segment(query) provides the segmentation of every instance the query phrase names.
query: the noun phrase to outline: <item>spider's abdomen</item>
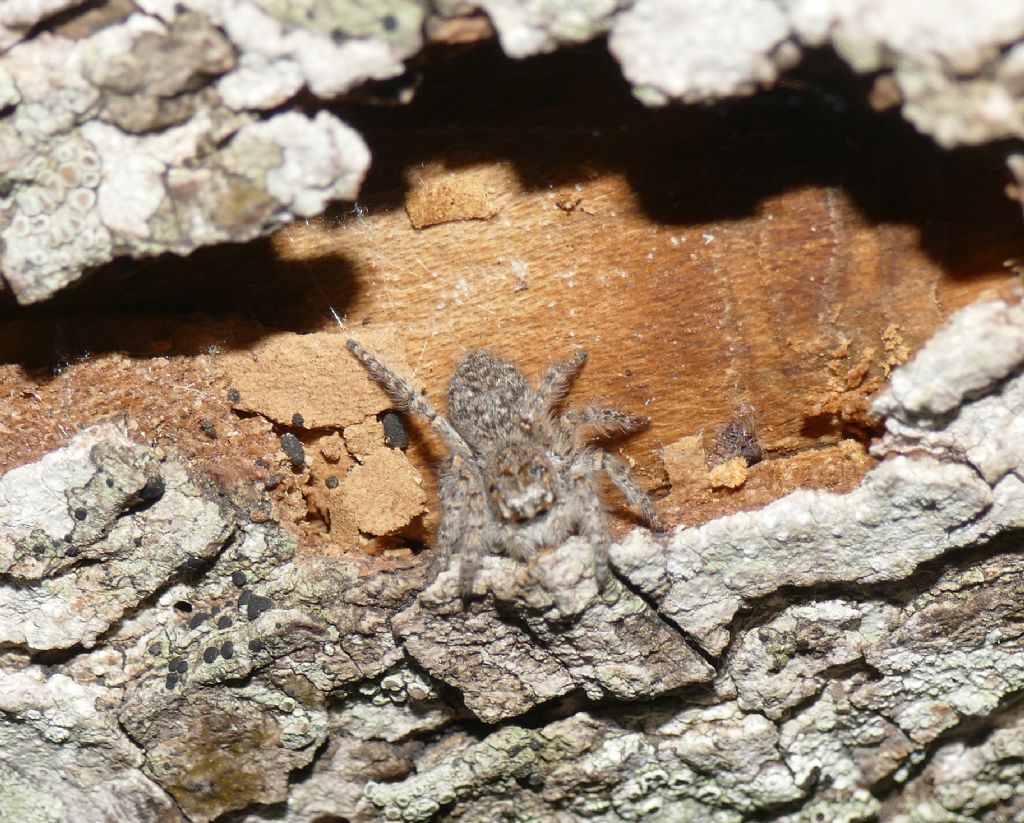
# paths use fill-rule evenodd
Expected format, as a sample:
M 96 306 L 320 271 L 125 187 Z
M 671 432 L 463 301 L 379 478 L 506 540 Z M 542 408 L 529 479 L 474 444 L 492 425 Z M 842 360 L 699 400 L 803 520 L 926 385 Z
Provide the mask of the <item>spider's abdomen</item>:
M 485 446 L 512 438 L 520 431 L 522 412 L 529 393 L 529 385 L 524 375 L 513 365 L 485 349 L 471 351 L 461 362 L 451 381 L 448 398 L 451 424 L 474 449 L 479 450 Z

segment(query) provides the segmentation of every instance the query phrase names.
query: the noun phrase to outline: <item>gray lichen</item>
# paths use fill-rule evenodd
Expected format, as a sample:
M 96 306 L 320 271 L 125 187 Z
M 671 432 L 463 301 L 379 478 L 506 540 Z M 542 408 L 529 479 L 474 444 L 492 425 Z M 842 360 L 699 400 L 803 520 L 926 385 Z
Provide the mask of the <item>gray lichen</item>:
M 12 45 L 5 56 L 2 88 L 9 107 L 0 121 L 4 185 L 0 205 L 4 276 L 21 303 L 41 301 L 80 277 L 83 270 L 122 255 L 140 256 L 170 251 L 183 254 L 210 243 L 249 240 L 294 219 L 318 214 L 332 200 L 354 197 L 369 163 L 369 153 L 358 134 L 325 111 L 309 116 L 293 111 L 264 115 L 307 86 L 316 94 L 333 97 L 366 78 L 383 78 L 402 72 L 401 58 L 419 48 L 420 6 L 404 2 L 378 12 L 310 3 L 305 28 L 295 23 L 296 3 L 268 10 L 259 4 L 223 2 L 157 3 L 77 41 L 45 33 Z
M 816 46 L 829 41 L 855 70 L 862 73 L 889 71 L 903 99 L 902 108 L 905 118 L 944 146 L 981 143 L 1024 134 L 1024 106 L 1021 98 L 1024 57 L 1018 44 L 1024 34 L 1024 9 L 1018 4 L 992 0 L 971 3 L 968 16 L 955 0 L 940 3 L 920 2 L 893 4 L 878 0 L 787 0 L 785 4 L 794 28 L 803 42 Z
M 66 0 L 19 0 L 0 8 L 0 234 L 4 279 L 22 304 L 43 300 L 82 277 L 84 271 L 120 256 L 186 254 L 203 245 L 250 240 L 298 218 L 320 214 L 331 200 L 354 198 L 369 165 L 369 151 L 358 134 L 325 110 L 310 115 L 289 103 L 305 91 L 326 101 L 366 82 L 397 77 L 420 48 L 429 22 L 468 12 L 472 5 L 456 0 L 433 5 L 413 0 L 265 2 L 253 0 L 141 0 L 96 28 L 84 26 L 78 39 L 44 29 L 46 20 L 83 4 Z M 652 106 L 675 100 L 711 102 L 768 87 L 809 48 L 831 44 L 856 72 L 880 74 L 907 119 L 946 146 L 1024 136 L 1024 15 L 1017 4 L 994 0 L 974 3 L 967 17 L 957 2 L 892 4 L 876 0 L 670 0 L 530 0 L 481 0 L 506 53 L 518 59 L 609 34 L 609 46 L 638 97 Z
M 1018 763 L 1024 740 L 1017 697 L 1024 692 L 1024 565 L 1016 545 L 1021 529 L 1021 457 L 1007 437 L 1020 426 L 1024 323 L 1019 307 L 992 302 L 965 309 L 895 377 L 874 408 L 886 414 L 887 433 L 875 447 L 883 462 L 849 495 L 797 492 L 769 507 L 663 537 L 635 533 L 612 552 L 616 567 L 647 601 L 617 583 L 598 593 L 584 542 L 574 539 L 526 564 L 487 557 L 467 605 L 451 572 L 424 589 L 423 568 L 366 575 L 355 560 L 315 560 L 297 555 L 295 541 L 275 525 L 231 518 L 229 502 L 213 511 L 171 459 L 162 462 L 111 425 L 85 431 L 57 452 L 0 479 L 3 578 L 8 603 L 67 577 L 86 598 L 37 597 L 33 614 L 8 610 L 0 616 L 0 745 L 5 806 L 46 821 L 148 819 L 164 814 L 202 822 L 236 810 L 237 821 L 314 821 L 330 814 L 356 820 L 504 819 L 741 821 L 758 814 L 787 821 L 846 820 L 1017 819 L 1022 804 Z M 77 643 L 64 662 L 44 667 L 31 654 Z M 46 553 L 68 533 L 79 555 Z M 88 557 L 92 577 L 73 579 L 79 557 Z M 120 528 L 151 537 L 138 545 L 118 538 Z M 160 560 L 173 544 L 187 564 Z M 21 764 L 43 764 L 43 784 Z M 474 715 L 488 726 L 463 725 Z
M 46 456 L 41 462 L 11 471 L 0 480 L 0 590 L 0 644 L 20 644 L 35 650 L 67 648 L 79 644 L 88 648 L 125 613 L 176 575 L 198 566 L 216 554 L 231 534 L 231 525 L 224 520 L 216 504 L 202 497 L 176 464 L 158 465 L 150 450 L 136 446 L 117 427 L 105 425 L 86 431 L 63 449 Z M 191 522 L 188 534 L 176 534 L 173 523 Z
M 640 0 L 616 20 L 609 44 L 638 98 L 649 105 L 661 105 L 673 99 L 688 101 L 708 101 L 752 92 L 773 82 L 780 71 L 797 62 L 800 52 L 790 41 L 790 25 L 782 10 L 774 0 L 670 0 Z
M 171 800 L 160 786 L 141 773 L 142 755 L 118 726 L 114 708 L 121 699 L 120 690 L 95 683 L 85 683 L 61 673 L 45 674 L 42 666 L 12 667 L 0 665 L 0 775 L 0 808 L 11 820 L 53 823 L 76 820 L 92 822 L 123 820 L 180 819 Z
M 887 3 L 883 0 L 745 0 L 741 2 L 640 1 L 618 15 L 612 27 L 610 45 L 638 97 L 649 104 L 662 104 L 670 100 L 711 101 L 772 85 L 779 72 L 799 61 L 802 50 L 830 44 L 856 73 L 878 73 L 891 83 L 906 119 L 944 146 L 975 144 L 1024 135 L 1024 11 L 1018 4 L 992 0 L 972 4 L 969 16 L 958 2 Z
M 479 585 L 491 591 L 492 601 L 461 610 L 456 572 L 443 573 L 412 608 L 397 615 L 393 624 L 403 638 L 405 647 L 432 675 L 459 688 L 468 707 L 483 719 L 493 722 L 518 715 L 535 706 L 578 689 L 591 699 L 610 697 L 625 700 L 648 698 L 714 677 L 712 669 L 694 652 L 683 637 L 651 611 L 643 601 L 618 584 L 601 596 L 594 582 L 585 544 L 573 539 L 526 569 L 507 559 L 486 558 Z
M 36 26 L 51 17 L 83 5 L 87 0 L 8 0 L 0 10 L 0 52 L 22 39 Z
M 572 45 L 588 41 L 606 32 L 614 22 L 616 14 L 631 4 L 626 0 L 554 0 L 481 0 L 476 4 L 488 14 L 499 37 L 504 52 L 515 59 L 552 51 L 563 45 Z M 457 1 L 444 4 L 458 7 L 463 4 Z

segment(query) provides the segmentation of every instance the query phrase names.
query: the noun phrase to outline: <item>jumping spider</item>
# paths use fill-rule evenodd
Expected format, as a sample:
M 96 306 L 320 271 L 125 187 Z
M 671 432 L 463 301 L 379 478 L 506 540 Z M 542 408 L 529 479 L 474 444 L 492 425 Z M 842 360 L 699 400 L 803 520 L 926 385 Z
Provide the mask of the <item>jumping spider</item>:
M 529 562 L 540 548 L 559 545 L 575 532 L 587 538 L 594 549 L 594 572 L 599 589 L 604 590 L 609 578 L 607 553 L 609 542 L 599 486 L 599 474 L 604 470 L 629 503 L 638 508 L 644 521 L 655 531 L 663 528 L 651 501 L 619 458 L 586 442 L 577 430 L 588 426 L 592 436 L 634 431 L 649 423 L 649 418 L 630 415 L 616 410 L 587 406 L 556 415 L 555 410 L 588 357 L 584 350 L 549 367 L 534 389 L 514 365 L 481 348 L 464 356 L 451 380 L 448 397 L 450 419 L 439 414 L 428 399 L 351 338 L 346 346 L 389 395 L 398 408 L 423 416 L 441 437 L 450 452 L 439 472 L 439 494 L 442 516 L 437 535 L 439 570 L 449 567 L 454 556 L 460 560 L 460 590 L 464 598 L 470 594 L 481 555 L 502 552 L 521 562 Z

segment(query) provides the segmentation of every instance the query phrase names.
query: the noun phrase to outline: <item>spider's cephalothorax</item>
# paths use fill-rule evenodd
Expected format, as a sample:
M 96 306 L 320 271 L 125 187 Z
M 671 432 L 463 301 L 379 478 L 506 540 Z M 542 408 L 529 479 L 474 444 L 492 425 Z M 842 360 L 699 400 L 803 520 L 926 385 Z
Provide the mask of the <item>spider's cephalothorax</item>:
M 602 589 L 608 580 L 607 553 L 609 543 L 599 488 L 600 473 L 605 472 L 652 529 L 662 528 L 652 503 L 620 459 L 581 440 L 579 427 L 589 427 L 593 434 L 633 431 L 647 424 L 648 420 L 615 410 L 588 406 L 556 415 L 555 411 L 588 356 L 582 351 L 565 361 L 551 365 L 534 388 L 516 367 L 485 349 L 474 350 L 461 361 L 449 386 L 449 419 L 440 415 L 426 398 L 352 339 L 347 346 L 400 408 L 421 415 L 437 430 L 451 452 L 440 470 L 439 491 L 442 515 L 438 533 L 439 563 L 443 569 L 458 557 L 462 592 L 469 595 L 480 556 L 501 552 L 521 561 L 529 561 L 541 547 L 559 545 L 575 533 L 587 538 L 594 548 L 596 581 Z

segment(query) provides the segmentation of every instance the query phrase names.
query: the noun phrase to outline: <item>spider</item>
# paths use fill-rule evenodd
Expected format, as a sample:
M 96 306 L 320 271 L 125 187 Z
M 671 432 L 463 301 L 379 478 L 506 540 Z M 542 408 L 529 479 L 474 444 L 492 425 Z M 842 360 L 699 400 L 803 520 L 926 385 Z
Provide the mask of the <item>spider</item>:
M 637 430 L 649 424 L 649 419 L 610 409 L 587 406 L 558 415 L 555 411 L 588 358 L 585 350 L 550 366 L 534 388 L 518 368 L 486 349 L 477 349 L 465 355 L 452 377 L 448 394 L 449 418 L 442 416 L 426 397 L 351 338 L 346 345 L 399 408 L 422 416 L 442 438 L 449 452 L 439 471 L 439 497 L 442 515 L 437 534 L 437 572 L 449 568 L 454 558 L 459 558 L 459 587 L 464 600 L 470 596 L 481 556 L 501 552 L 520 562 L 529 562 L 540 548 L 559 545 L 575 533 L 587 538 L 594 549 L 594 575 L 600 591 L 608 585 L 608 536 L 599 486 L 600 472 L 605 472 L 651 529 L 659 531 L 663 528 L 652 502 L 621 459 L 586 442 L 578 430 L 590 428 L 592 437 Z

